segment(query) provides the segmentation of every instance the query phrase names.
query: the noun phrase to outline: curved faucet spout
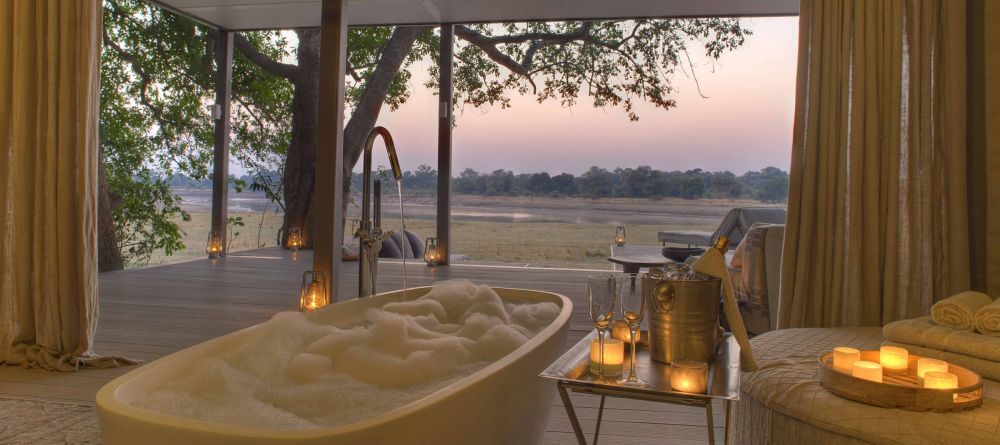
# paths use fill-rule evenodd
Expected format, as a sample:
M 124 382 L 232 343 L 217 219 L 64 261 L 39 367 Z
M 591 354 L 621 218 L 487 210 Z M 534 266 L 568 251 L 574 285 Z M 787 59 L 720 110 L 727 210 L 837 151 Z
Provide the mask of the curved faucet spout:
M 380 126 L 376 126 L 369 134 L 366 141 L 364 153 L 365 157 L 365 171 L 370 173 L 371 165 L 371 154 L 373 149 L 373 145 L 377 137 L 380 136 L 383 138 L 388 153 L 390 164 L 394 178 L 398 181 L 402 179 L 402 173 L 392 137 L 388 130 L 384 127 Z
M 397 181 L 401 181 L 402 174 L 392 137 L 387 129 L 377 125 L 368 135 L 363 152 L 362 220 L 356 235 L 360 238 L 359 267 L 359 297 L 368 296 L 375 294 L 375 283 L 377 276 L 377 259 L 381 246 L 382 241 L 392 234 L 392 232 L 382 232 L 380 225 L 380 208 L 374 208 L 375 218 L 371 218 L 372 206 L 372 186 L 371 182 L 373 145 L 376 139 L 381 135 L 387 150 L 393 175 Z M 377 207 L 381 201 L 377 196 L 374 201 Z M 374 193 L 379 195 L 380 187 L 376 187 Z
M 362 210 L 361 230 L 372 230 L 370 222 L 371 192 L 372 153 L 374 141 L 381 135 L 386 147 L 393 175 L 398 182 L 402 179 L 402 174 L 392 136 L 386 128 L 381 126 L 376 126 L 368 135 L 363 152 Z

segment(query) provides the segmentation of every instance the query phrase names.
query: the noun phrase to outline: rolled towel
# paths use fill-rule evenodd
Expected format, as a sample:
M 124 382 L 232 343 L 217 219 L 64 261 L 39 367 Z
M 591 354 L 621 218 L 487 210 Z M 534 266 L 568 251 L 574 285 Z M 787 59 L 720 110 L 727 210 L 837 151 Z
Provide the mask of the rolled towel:
M 976 312 L 974 325 L 976 331 L 982 334 L 995 337 L 1000 337 L 1000 299 L 997 300 L 981 308 Z
M 887 340 L 970 356 L 1000 363 L 1000 337 L 986 336 L 970 330 L 958 330 L 934 324 L 928 316 L 915 319 L 902 320 L 886 324 L 883 328 L 883 335 Z
M 931 316 L 934 323 L 939 325 L 962 330 L 972 330 L 974 326 L 976 312 L 983 307 L 992 303 L 992 299 L 988 296 L 980 292 L 969 291 L 965 291 L 935 303 L 931 308 Z

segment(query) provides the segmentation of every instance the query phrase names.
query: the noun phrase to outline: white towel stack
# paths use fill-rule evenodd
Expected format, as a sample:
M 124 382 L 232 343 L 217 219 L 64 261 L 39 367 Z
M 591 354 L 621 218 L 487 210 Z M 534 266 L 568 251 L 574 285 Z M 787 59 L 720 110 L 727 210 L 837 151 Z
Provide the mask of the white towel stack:
M 1000 298 L 991 303 L 982 307 L 976 312 L 975 317 L 974 327 L 976 331 L 982 334 L 994 337 L 1000 337 Z
M 884 344 L 903 347 L 914 354 L 941 359 L 967 367 L 990 379 L 1000 380 L 1000 300 L 994 301 L 984 293 L 966 291 L 940 301 L 931 307 L 931 315 L 914 319 L 897 321 L 887 324 L 883 329 L 883 335 L 887 340 Z
M 931 307 L 931 317 L 935 324 L 959 330 L 972 330 L 975 325 L 976 313 L 983 307 L 992 303 L 992 299 L 987 295 L 980 292 L 969 291 L 965 291 L 940 301 L 935 304 Z

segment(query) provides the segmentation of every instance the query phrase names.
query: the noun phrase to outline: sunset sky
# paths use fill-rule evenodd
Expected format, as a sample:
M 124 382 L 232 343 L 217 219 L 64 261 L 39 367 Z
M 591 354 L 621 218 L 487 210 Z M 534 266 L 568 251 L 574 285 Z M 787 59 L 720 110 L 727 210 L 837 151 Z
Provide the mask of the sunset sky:
M 483 173 L 502 168 L 520 172 L 581 173 L 594 164 L 606 168 L 648 165 L 663 170 L 702 168 L 708 170 L 730 170 L 738 174 L 768 166 L 788 169 L 792 128 L 798 17 L 744 19 L 753 31 L 744 46 L 714 62 L 707 58 L 695 59 L 697 73 L 705 98 L 699 96 L 692 79 L 679 73 L 672 79 L 679 90 L 675 95 L 678 106 L 667 111 L 642 103 L 638 108 L 639 122 L 629 122 L 620 108 L 594 108 L 590 97 L 582 97 L 576 106 L 564 109 L 556 101 L 538 104 L 532 96 L 514 96 L 512 108 L 456 109 L 457 125 L 454 131 L 454 176 L 467 166 Z M 413 66 L 413 94 L 408 102 L 395 112 L 384 109 L 379 122 L 392 132 L 404 170 L 414 170 L 420 163 L 436 167 L 437 97 L 422 85 L 426 75 L 426 65 Z M 384 157 L 376 154 L 376 164 L 388 164 Z

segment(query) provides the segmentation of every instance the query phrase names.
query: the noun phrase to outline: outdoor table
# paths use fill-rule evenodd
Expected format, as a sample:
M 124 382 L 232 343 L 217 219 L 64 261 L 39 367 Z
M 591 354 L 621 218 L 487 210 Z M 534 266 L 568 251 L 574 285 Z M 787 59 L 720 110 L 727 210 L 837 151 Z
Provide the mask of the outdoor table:
M 610 262 L 617 264 L 622 265 L 624 273 L 638 273 L 641 267 L 662 267 L 668 263 L 673 262 L 662 255 L 660 247 L 654 246 L 623 246 L 611 245 L 611 255 L 606 259 Z
M 705 394 L 686 393 L 672 390 L 670 386 L 670 365 L 650 360 L 647 342 L 639 342 L 636 354 L 636 372 L 638 377 L 648 383 L 648 387 L 632 387 L 597 381 L 589 371 L 590 344 L 597 336 L 596 329 L 583 338 L 540 374 L 541 377 L 555 380 L 559 394 L 565 407 L 579 445 L 588 445 L 567 390 L 601 396 L 594 436 L 596 445 L 600 429 L 605 397 L 613 397 L 701 407 L 706 410 L 709 444 L 715 444 L 712 408 L 712 402 L 717 399 L 724 403 L 725 414 L 724 443 L 729 444 L 731 404 L 739 398 L 740 358 L 738 345 L 731 334 L 726 334 L 716 350 L 714 361 L 709 366 L 708 387 Z M 622 375 L 627 376 L 630 355 L 627 351 Z M 648 337 L 644 332 L 640 337 L 644 339 Z

